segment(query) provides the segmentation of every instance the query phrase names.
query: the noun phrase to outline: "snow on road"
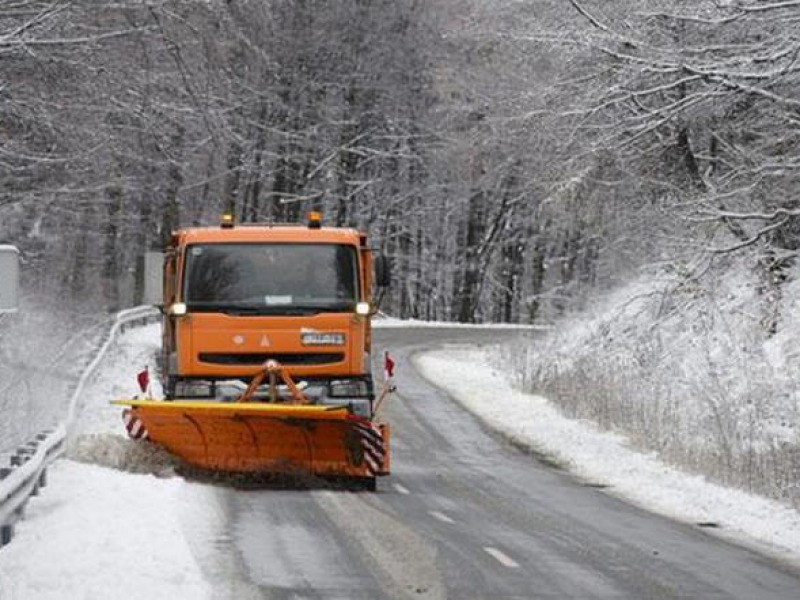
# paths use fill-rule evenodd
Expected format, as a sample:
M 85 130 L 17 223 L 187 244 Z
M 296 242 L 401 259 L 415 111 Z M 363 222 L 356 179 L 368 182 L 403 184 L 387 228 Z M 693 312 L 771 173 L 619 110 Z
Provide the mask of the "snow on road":
M 793 563 L 800 564 L 800 513 L 777 502 L 710 483 L 702 477 L 685 473 L 666 465 L 651 454 L 644 454 L 631 449 L 623 436 L 601 431 L 591 423 L 565 418 L 547 399 L 514 390 L 506 379 L 489 366 L 488 350 L 452 346 L 444 350 L 418 355 L 413 362 L 428 379 L 446 390 L 467 409 L 474 413 L 490 427 L 501 432 L 516 442 L 553 457 L 578 476 L 597 484 L 609 486 L 609 491 L 648 509 L 688 523 L 714 525 L 714 531 Z
M 426 321 L 414 319 L 399 319 L 386 316 L 381 314 L 373 320 L 373 327 L 378 328 L 392 329 L 397 328 L 424 328 L 477 329 L 501 329 L 506 331 L 510 330 L 531 331 L 545 331 L 553 328 L 547 325 L 514 324 L 502 323 L 494 323 L 476 324 L 440 321 Z

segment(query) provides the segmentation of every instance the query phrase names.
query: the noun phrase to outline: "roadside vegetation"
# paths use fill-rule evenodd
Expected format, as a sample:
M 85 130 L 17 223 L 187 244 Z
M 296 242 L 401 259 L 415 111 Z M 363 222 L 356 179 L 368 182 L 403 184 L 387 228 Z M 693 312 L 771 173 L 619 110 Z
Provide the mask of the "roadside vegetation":
M 605 429 L 624 434 L 636 449 L 655 452 L 661 459 L 716 482 L 777 499 L 800 509 L 800 355 L 796 341 L 800 335 L 800 281 L 793 276 L 775 312 L 765 313 L 759 289 L 761 282 L 745 260 L 736 260 L 700 277 L 690 278 L 671 272 L 649 272 L 591 304 L 585 311 L 562 320 L 548 333 L 500 350 L 498 364 L 509 365 L 519 388 L 545 396 L 570 417 L 594 421 Z

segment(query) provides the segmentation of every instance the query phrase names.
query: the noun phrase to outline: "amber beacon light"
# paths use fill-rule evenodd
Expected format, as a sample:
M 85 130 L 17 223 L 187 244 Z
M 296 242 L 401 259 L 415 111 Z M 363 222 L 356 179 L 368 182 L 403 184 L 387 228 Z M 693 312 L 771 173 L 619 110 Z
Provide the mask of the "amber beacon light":
M 307 217 L 308 227 L 311 229 L 321 229 L 321 221 L 322 217 L 321 213 L 315 211 L 311 211 L 307 213 Z

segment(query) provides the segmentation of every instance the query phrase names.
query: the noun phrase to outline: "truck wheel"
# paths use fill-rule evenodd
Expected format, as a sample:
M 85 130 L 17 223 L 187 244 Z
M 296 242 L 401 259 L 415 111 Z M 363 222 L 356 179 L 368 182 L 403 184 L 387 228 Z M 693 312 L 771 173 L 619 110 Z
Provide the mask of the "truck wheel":
M 343 489 L 354 492 L 359 492 L 366 491 L 373 492 L 377 491 L 377 477 L 345 477 L 337 479 L 338 486 Z
M 377 477 L 370 477 L 368 478 L 356 478 L 352 480 L 351 490 L 352 489 L 359 491 L 364 491 L 373 492 L 377 491 Z

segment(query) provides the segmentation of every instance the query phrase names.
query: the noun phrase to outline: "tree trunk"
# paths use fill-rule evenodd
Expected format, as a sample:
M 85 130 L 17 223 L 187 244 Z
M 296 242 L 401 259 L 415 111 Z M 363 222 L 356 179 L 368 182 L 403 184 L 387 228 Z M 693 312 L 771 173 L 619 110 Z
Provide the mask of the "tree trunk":
M 480 243 L 485 230 L 483 202 L 484 204 L 484 196 L 482 191 L 475 191 L 470 197 L 468 205 L 468 213 L 466 223 L 466 237 L 463 249 L 464 266 L 458 290 L 455 299 L 457 306 L 457 321 L 464 323 L 474 323 L 476 319 L 477 306 L 478 300 L 477 294 L 479 278 L 479 261 Z

